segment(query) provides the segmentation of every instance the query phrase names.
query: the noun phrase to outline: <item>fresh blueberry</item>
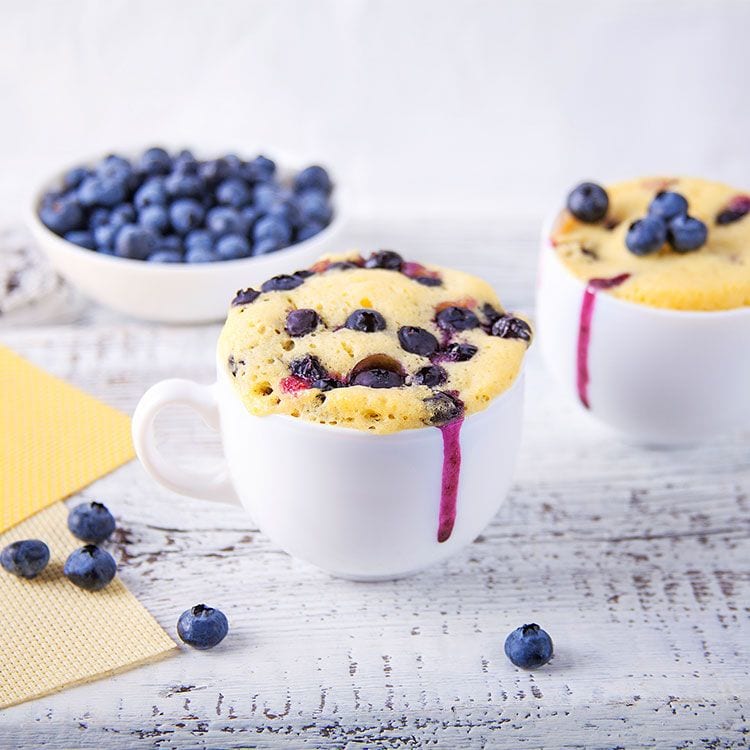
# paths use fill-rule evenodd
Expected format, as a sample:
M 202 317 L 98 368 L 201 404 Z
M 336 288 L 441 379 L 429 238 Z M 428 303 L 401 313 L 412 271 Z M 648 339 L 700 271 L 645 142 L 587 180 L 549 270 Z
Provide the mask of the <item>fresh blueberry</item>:
M 183 174 L 197 174 L 198 167 L 198 163 L 192 152 L 188 149 L 182 149 L 177 155 L 174 160 L 174 170 Z
M 429 365 L 418 370 L 412 378 L 412 385 L 424 385 L 430 387 L 436 387 L 443 384 L 447 381 L 448 375 L 445 369 L 437 365 Z
M 92 250 L 96 249 L 96 243 L 92 231 L 80 230 L 75 231 L 68 232 L 63 236 L 66 240 L 81 247 Z
M 306 335 L 314 331 L 320 322 L 319 314 L 314 310 L 310 309 L 297 309 L 289 312 L 286 319 L 285 329 L 288 334 L 293 337 L 298 337 Z
M 511 316 L 501 316 L 494 321 L 490 331 L 491 335 L 502 338 L 511 339 L 520 339 L 528 342 L 531 341 L 532 333 L 530 326 L 522 319 Z
M 252 206 L 247 206 L 240 209 L 240 214 L 244 223 L 246 233 L 250 231 L 260 215 L 260 214 L 256 208 Z
M 116 526 L 115 519 L 107 508 L 102 504 L 97 502 L 81 503 L 71 510 L 68 516 L 68 527 L 71 533 L 79 539 L 88 543 L 97 544 L 107 540 L 114 531 Z
M 279 291 L 289 291 L 298 287 L 304 282 L 305 279 L 296 274 L 289 275 L 285 274 L 281 274 L 273 277 L 262 284 L 261 289 L 264 292 Z
M 139 165 L 141 172 L 151 175 L 161 175 L 168 174 L 172 168 L 172 159 L 165 149 L 158 147 L 153 147 L 146 150 L 140 158 Z
M 199 227 L 202 223 L 205 215 L 205 211 L 202 205 L 196 200 L 189 198 L 181 198 L 172 203 L 169 210 L 169 214 L 172 225 L 178 233 L 185 234 L 191 230 Z
M 708 231 L 706 225 L 698 219 L 687 215 L 678 215 L 670 221 L 668 231 L 668 241 L 674 250 L 681 253 L 693 251 L 703 246 L 707 242 Z
M 283 217 L 271 215 L 266 215 L 257 220 L 253 229 L 253 236 L 255 241 L 259 242 L 265 239 L 272 239 L 277 241 L 286 245 L 290 242 L 292 233 L 291 226 Z
M 184 252 L 184 246 L 181 238 L 176 235 L 167 235 L 158 238 L 158 251 L 168 251 L 177 252 L 182 255 Z
M 112 207 L 124 201 L 128 194 L 128 188 L 124 179 L 116 177 L 103 177 L 96 174 L 85 178 L 77 189 L 77 196 L 81 204 L 87 206 L 101 206 Z
M 404 376 L 401 374 L 392 370 L 381 368 L 373 368 L 358 372 L 350 381 L 351 385 L 356 386 L 362 386 L 372 388 L 390 388 L 399 387 L 404 384 Z
M 239 289 L 231 303 L 232 306 L 238 306 L 252 303 L 260 294 L 260 292 L 250 288 L 240 290 Z
M 648 216 L 632 223 L 628 229 L 626 236 L 626 246 L 634 255 L 643 256 L 656 252 L 663 246 L 667 238 L 667 226 L 660 218 Z
M 526 624 L 511 632 L 505 640 L 504 649 L 506 655 L 513 664 L 518 667 L 531 670 L 547 664 L 553 656 L 553 644 L 549 635 L 536 624 Z
M 218 256 L 223 260 L 231 260 L 250 256 L 250 245 L 247 239 L 243 236 L 239 234 L 226 234 L 216 242 L 215 251 Z
M 145 182 L 136 191 L 133 199 L 135 207 L 139 210 L 152 205 L 166 206 L 169 198 L 163 180 L 154 178 Z
M 70 169 L 64 176 L 63 183 L 64 187 L 69 190 L 77 187 L 90 173 L 87 168 L 81 166 Z
M 41 540 L 21 540 L 12 543 L 4 548 L 0 554 L 0 565 L 8 572 L 19 577 L 33 579 L 44 570 L 50 559 L 50 552 L 48 546 Z
M 322 223 L 316 222 L 312 222 L 310 223 L 306 223 L 299 227 L 296 234 L 296 241 L 301 242 L 311 238 L 321 232 L 326 227 Z
M 302 357 L 294 360 L 290 363 L 290 372 L 295 376 L 310 384 L 328 377 L 328 373 L 317 357 L 314 355 L 307 354 Z
M 316 190 L 326 194 L 330 194 L 333 188 L 333 184 L 326 170 L 322 166 L 314 165 L 304 169 L 295 176 L 294 183 L 294 188 L 296 192 L 303 192 L 307 190 Z
M 659 218 L 668 223 L 675 217 L 686 214 L 688 209 L 688 202 L 683 195 L 670 191 L 659 191 L 651 202 L 648 209 L 649 215 L 654 217 Z
M 184 258 L 185 263 L 203 263 L 216 262 L 222 259 L 212 250 L 201 247 L 187 248 Z
M 327 266 L 324 270 L 352 270 L 361 268 L 361 265 L 355 262 L 351 261 L 337 261 Z
M 301 223 L 317 222 L 326 225 L 330 223 L 333 213 L 332 208 L 329 203 L 326 194 L 318 191 L 308 190 L 298 195 L 297 206 Z
M 568 196 L 567 203 L 568 210 L 578 219 L 586 223 L 593 223 L 599 221 L 606 215 L 609 205 L 609 200 L 606 192 L 600 185 L 590 182 L 584 182 L 575 187 Z
M 253 255 L 263 255 L 275 252 L 284 248 L 285 247 L 284 243 L 279 240 L 272 237 L 267 237 L 255 242 L 253 246 Z
M 175 171 L 164 179 L 164 186 L 168 195 L 174 198 L 197 198 L 201 196 L 204 191 L 204 184 L 200 177 L 194 174 L 187 174 Z
M 281 187 L 275 184 L 260 182 L 253 187 L 252 198 L 254 207 L 260 212 L 265 214 L 286 197 Z
M 110 211 L 102 207 L 94 209 L 90 214 L 88 220 L 88 228 L 93 231 L 98 227 L 108 224 L 110 221 Z
M 205 229 L 197 229 L 186 233 L 184 240 L 185 248 L 189 250 L 192 249 L 201 248 L 212 252 L 214 243 L 214 239 L 211 232 Z
M 202 162 L 198 166 L 198 174 L 206 184 L 213 185 L 229 176 L 229 165 L 224 157 L 219 158 Z
M 424 400 L 430 410 L 431 415 L 429 420 L 431 424 L 438 426 L 446 424 L 460 418 L 464 413 L 464 405 L 459 399 L 446 392 L 438 391 Z
M 50 200 L 45 200 L 40 207 L 39 215 L 43 223 L 54 232 L 61 235 L 79 228 L 84 224 L 84 213 L 77 201 L 68 197 L 60 197 Z
M 139 213 L 138 218 L 138 223 L 145 228 L 149 229 L 157 233 L 162 233 L 169 227 L 169 216 L 166 209 L 162 206 L 156 205 L 145 206 Z
M 183 254 L 177 250 L 159 249 L 146 258 L 148 262 L 163 263 L 179 263 L 183 262 Z
M 386 250 L 381 250 L 371 254 L 364 264 L 365 268 L 378 268 L 397 271 L 400 271 L 403 264 L 403 257 L 394 251 Z
M 370 333 L 386 329 L 386 322 L 382 314 L 374 310 L 368 309 L 357 309 L 350 314 L 345 322 L 344 327 L 351 330 Z
M 80 588 L 91 591 L 97 591 L 106 587 L 115 576 L 117 567 L 114 559 L 108 552 L 94 545 L 88 544 L 70 554 L 64 565 L 64 574 L 70 581 Z
M 133 174 L 133 168 L 129 160 L 116 154 L 110 154 L 100 161 L 96 166 L 95 170 L 97 174 L 105 180 L 114 180 L 126 182 L 129 177 Z
M 292 228 L 299 226 L 301 222 L 301 215 L 298 207 L 296 201 L 292 200 L 283 200 L 275 203 L 267 210 L 267 215 L 281 219 Z
M 216 206 L 208 211 L 206 218 L 206 225 L 215 235 L 220 236 L 227 234 L 237 234 L 246 235 L 248 230 L 248 223 L 241 213 L 237 210 L 228 206 Z
M 155 234 L 149 230 L 135 225 L 126 225 L 118 231 L 115 239 L 114 248 L 115 254 L 120 257 L 141 260 L 146 258 L 157 249 L 157 238 Z
M 276 170 L 276 164 L 270 159 L 262 155 L 259 155 L 245 165 L 245 172 L 252 181 L 261 182 L 266 182 L 272 179 Z
M 439 327 L 445 330 L 450 330 L 459 331 L 473 329 L 480 325 L 478 318 L 472 311 L 466 308 L 457 306 L 450 306 L 437 313 L 436 319 Z
M 469 360 L 478 352 L 478 347 L 467 343 L 452 343 L 447 346 L 442 354 L 442 358 L 447 361 L 460 362 L 464 362 Z
M 227 618 L 220 610 L 208 607 L 204 604 L 199 604 L 182 613 L 177 624 L 177 631 L 180 639 L 188 645 L 196 649 L 205 650 L 215 647 L 226 637 L 229 628 Z
M 237 178 L 228 178 L 220 183 L 216 189 L 216 198 L 218 203 L 235 207 L 240 208 L 250 203 L 253 194 L 248 185 L 244 180 Z
M 132 205 L 127 203 L 123 203 L 114 207 L 110 213 L 109 222 L 111 225 L 119 228 L 129 223 L 133 223 L 136 218 L 136 214 Z
M 719 212 L 716 217 L 716 224 L 721 225 L 726 225 L 732 223 L 741 219 L 750 212 L 750 196 L 744 195 L 739 195 L 732 198 L 724 209 Z
M 104 224 L 106 225 L 96 227 L 93 232 L 94 239 L 97 250 L 108 249 L 113 250 L 114 246 L 115 238 L 121 227 L 110 224 Z
M 405 351 L 423 356 L 428 357 L 435 353 L 439 347 L 439 343 L 436 337 L 431 333 L 423 328 L 415 326 L 404 326 L 398 329 L 398 338 L 401 346 Z

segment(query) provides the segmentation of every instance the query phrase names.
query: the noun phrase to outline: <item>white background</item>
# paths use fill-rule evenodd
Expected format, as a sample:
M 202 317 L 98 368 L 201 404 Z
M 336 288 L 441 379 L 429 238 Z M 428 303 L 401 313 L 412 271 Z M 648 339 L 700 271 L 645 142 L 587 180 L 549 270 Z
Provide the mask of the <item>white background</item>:
M 750 2 L 728 0 L 640 2 L 581 0 L 558 2 L 466 0 L 253 0 L 125 0 L 102 2 L 75 0 L 2 0 L 0 7 L 0 219 L 16 217 L 34 184 L 56 166 L 102 150 L 159 142 L 252 153 L 260 149 L 329 163 L 354 196 L 354 211 L 369 216 L 487 215 L 532 218 L 541 217 L 574 181 L 587 177 L 603 180 L 648 173 L 697 173 L 748 186 L 747 158 L 750 135 Z

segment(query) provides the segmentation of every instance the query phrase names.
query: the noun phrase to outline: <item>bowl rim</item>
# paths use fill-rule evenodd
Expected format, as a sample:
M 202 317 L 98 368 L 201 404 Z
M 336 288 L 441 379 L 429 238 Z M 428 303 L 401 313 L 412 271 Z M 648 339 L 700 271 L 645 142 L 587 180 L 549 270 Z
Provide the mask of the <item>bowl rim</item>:
M 653 306 L 625 299 L 608 294 L 598 295 L 600 301 L 606 300 L 608 304 L 618 305 L 630 311 L 636 310 L 664 317 L 677 317 L 681 319 L 692 318 L 706 320 L 722 316 L 727 317 L 741 317 L 750 314 L 750 306 L 713 310 L 685 310 Z M 545 255 L 551 255 L 553 263 L 564 272 L 567 277 L 577 283 L 581 290 L 582 295 L 586 291 L 588 284 L 573 273 L 560 259 L 551 240 L 552 228 L 564 209 L 560 208 L 549 214 L 542 224 L 541 239 L 541 245 L 542 259 Z
M 239 269 L 247 265 L 257 264 L 274 259 L 293 259 L 296 250 L 301 254 L 316 244 L 339 233 L 345 221 L 345 214 L 341 211 L 346 202 L 341 199 L 341 191 L 338 181 L 334 179 L 334 188 L 331 194 L 331 201 L 334 211 L 333 219 L 322 231 L 310 238 L 265 255 L 201 263 L 150 263 L 146 261 L 105 254 L 79 246 L 54 232 L 43 223 L 39 215 L 39 209 L 44 195 L 60 184 L 66 172 L 76 166 L 89 166 L 112 153 L 133 159 L 149 147 L 109 150 L 57 169 L 52 176 L 34 190 L 30 199 L 26 201 L 26 220 L 36 237 L 54 243 L 58 250 L 89 259 L 104 266 L 113 263 L 112 267 L 128 265 L 132 269 L 141 266 L 150 273 L 172 273 L 185 274 L 205 272 L 209 269 Z M 294 159 L 287 160 L 285 154 L 277 165 L 283 176 L 298 171 L 296 167 L 286 165 L 295 163 Z M 200 159 L 205 157 L 201 149 L 190 149 Z

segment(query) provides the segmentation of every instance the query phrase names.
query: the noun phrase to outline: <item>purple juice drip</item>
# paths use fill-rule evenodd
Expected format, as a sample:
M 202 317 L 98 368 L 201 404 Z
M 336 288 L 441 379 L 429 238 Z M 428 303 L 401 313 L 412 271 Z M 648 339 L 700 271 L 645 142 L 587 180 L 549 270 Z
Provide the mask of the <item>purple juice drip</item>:
M 590 378 L 588 366 L 588 357 L 593 316 L 597 291 L 605 289 L 611 289 L 623 283 L 629 278 L 630 274 L 625 273 L 612 278 L 596 279 L 591 279 L 588 283 L 583 296 L 580 315 L 577 345 L 577 387 L 579 398 L 585 408 L 590 409 L 588 390 Z
M 456 519 L 456 505 L 461 463 L 460 432 L 464 419 L 461 417 L 439 427 L 443 440 L 443 459 L 441 497 L 437 538 L 438 542 L 445 542 L 451 535 Z

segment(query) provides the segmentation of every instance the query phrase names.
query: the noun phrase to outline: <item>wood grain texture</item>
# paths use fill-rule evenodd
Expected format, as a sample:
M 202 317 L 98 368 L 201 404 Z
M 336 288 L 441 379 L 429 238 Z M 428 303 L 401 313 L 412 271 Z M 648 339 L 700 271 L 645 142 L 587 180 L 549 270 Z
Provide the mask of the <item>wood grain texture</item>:
M 158 488 L 135 462 L 87 489 L 81 496 L 105 501 L 121 523 L 112 546 L 126 584 L 170 633 L 181 611 L 201 600 L 222 608 L 231 620 L 231 636 L 214 652 L 183 651 L 173 659 L 0 712 L 0 747 L 151 747 L 440 748 L 747 748 L 750 702 L 750 431 L 692 449 L 653 452 L 621 443 L 560 395 L 531 351 L 525 433 L 514 489 L 491 525 L 473 545 L 447 563 L 408 580 L 361 585 L 331 578 L 275 550 L 242 511 L 180 498 Z M 131 411 L 146 386 L 175 374 L 210 382 L 217 327 L 150 327 L 91 308 L 75 324 L 3 328 L 0 339 L 35 362 L 121 408 Z M 481 272 L 497 284 L 508 306 L 531 310 L 535 256 L 533 233 L 487 225 L 404 226 L 359 226 L 351 234 L 352 244 L 394 246 L 416 256 L 440 258 L 453 251 L 461 267 Z M 166 452 L 191 465 L 207 465 L 218 456 L 218 441 L 189 411 L 167 410 L 159 424 Z M 556 657 L 548 667 L 530 674 L 516 669 L 502 655 L 503 638 L 513 627 L 532 620 L 544 625 L 556 642 Z

